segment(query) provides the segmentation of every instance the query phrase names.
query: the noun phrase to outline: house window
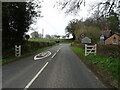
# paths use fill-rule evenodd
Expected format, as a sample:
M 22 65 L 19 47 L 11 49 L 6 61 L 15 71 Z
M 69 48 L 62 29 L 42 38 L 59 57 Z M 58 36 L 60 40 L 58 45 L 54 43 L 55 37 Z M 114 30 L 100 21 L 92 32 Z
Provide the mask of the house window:
M 112 44 L 117 44 L 117 42 L 118 41 L 114 40 L 113 39 Z

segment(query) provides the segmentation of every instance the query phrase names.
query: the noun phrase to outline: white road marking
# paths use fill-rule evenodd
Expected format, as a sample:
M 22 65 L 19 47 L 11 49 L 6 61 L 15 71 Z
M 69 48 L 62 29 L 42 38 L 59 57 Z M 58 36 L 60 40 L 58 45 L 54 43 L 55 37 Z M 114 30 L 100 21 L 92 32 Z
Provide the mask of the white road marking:
M 43 53 L 41 53 L 37 54 L 34 58 L 34 60 L 37 60 L 45 58 L 51 55 L 51 52 L 49 51 L 45 52 L 47 53 L 46 56 L 44 52 L 44 56 L 39 58 L 36 57 L 39 56 L 41 54 Z
M 47 62 L 42 68 L 34 77 L 25 87 L 24 90 L 28 89 L 35 80 L 41 73 L 45 68 L 48 64 L 50 62 Z
M 57 53 L 56 53 L 50 58 L 54 58 Z
M 60 50 L 57 50 L 57 54 L 59 51 Z
M 59 52 L 61 48 L 60 48 L 56 51 Z
M 59 52 L 61 48 L 60 47 L 57 51 L 51 58 L 54 58 L 58 52 Z

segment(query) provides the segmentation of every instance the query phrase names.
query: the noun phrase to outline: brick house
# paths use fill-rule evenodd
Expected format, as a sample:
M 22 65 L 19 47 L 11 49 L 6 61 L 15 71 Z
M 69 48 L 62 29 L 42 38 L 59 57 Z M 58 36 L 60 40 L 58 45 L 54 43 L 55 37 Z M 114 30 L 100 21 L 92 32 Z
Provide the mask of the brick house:
M 112 34 L 111 36 L 106 39 L 105 40 L 105 44 L 118 44 L 116 45 L 120 44 L 120 34 Z
M 116 33 L 113 33 L 109 28 L 108 24 L 106 24 L 105 27 L 101 33 L 103 34 L 100 36 L 100 44 L 106 44 L 104 45 L 109 44 L 117 44 L 118 45 L 119 44 L 120 46 L 120 34 Z

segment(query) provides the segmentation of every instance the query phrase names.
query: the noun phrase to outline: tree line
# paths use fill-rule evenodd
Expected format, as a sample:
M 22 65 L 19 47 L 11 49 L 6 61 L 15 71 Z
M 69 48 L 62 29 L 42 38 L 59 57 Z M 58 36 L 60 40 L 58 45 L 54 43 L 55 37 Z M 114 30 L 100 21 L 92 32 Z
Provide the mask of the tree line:
M 30 34 L 32 39 L 44 39 L 42 38 L 49 39 L 60 39 L 61 38 L 63 39 L 70 38 L 66 35 L 58 35 L 54 34 L 56 35 L 52 35 L 46 34 L 44 37 L 43 34 L 39 33 L 36 31 L 35 31 Z
M 106 24 L 108 28 L 108 29 L 112 31 L 110 32 L 116 33 L 120 33 L 120 27 L 119 14 L 118 14 L 113 10 L 111 10 L 107 17 L 99 17 L 99 20 L 98 17 L 94 15 L 86 19 L 85 21 L 76 19 L 71 20 L 68 24 L 65 29 L 66 33 L 66 34 L 70 35 L 70 33 L 73 37 L 73 40 L 77 40 L 75 41 L 80 42 L 81 40 L 81 35 L 84 35 L 90 38 L 91 38 L 93 43 L 97 43 L 99 40 L 101 34 L 102 34 L 101 32 L 106 29 Z
M 3 51 L 7 51 L 6 50 L 14 47 L 14 45 L 16 45 L 23 44 L 25 41 L 25 36 L 24 38 L 25 33 L 29 30 L 31 24 L 34 23 L 35 19 L 35 17 L 41 16 L 39 15 L 41 14 L 35 11 L 35 7 L 40 8 L 41 8 L 41 6 L 34 2 L 29 2 L 29 1 L 27 2 L 2 2 L 2 42 L 3 40 L 2 45 Z
M 2 2 L 2 37 L 3 41 L 2 43 L 3 51 L 8 50 L 6 49 L 13 48 L 15 44 L 16 45 L 24 43 L 26 39 L 25 38 L 24 36 L 25 34 L 29 29 L 31 24 L 34 23 L 35 23 L 36 18 L 41 16 L 41 2 L 40 2 L 37 0 L 32 0 L 34 1 L 29 0 L 26 2 Z M 79 20 L 74 20 L 70 21 L 70 22 L 66 28 L 66 35 L 68 38 L 71 33 L 73 35 L 73 39 L 76 39 L 78 33 L 76 34 L 81 28 L 88 28 L 85 30 L 87 30 L 94 27 L 92 26 L 98 26 L 93 28 L 93 30 L 96 28 L 102 29 L 105 23 L 107 23 L 110 27 L 112 31 L 116 32 L 120 32 L 119 23 L 118 13 L 115 13 L 120 11 L 118 9 L 120 8 L 119 4 L 118 6 L 119 0 L 106 0 L 97 4 L 97 9 L 94 10 L 94 12 L 93 16 L 89 18 L 85 21 Z M 76 14 L 76 12 L 79 12 L 80 7 L 83 3 L 85 6 L 86 0 L 69 0 L 61 1 L 59 0 L 58 4 L 55 5 L 60 7 L 61 10 L 65 11 L 66 14 L 72 13 Z M 28 35 L 27 38 L 29 38 Z M 108 13 L 105 13 L 106 12 Z
M 120 10 L 120 3 L 119 5 L 120 1 L 118 0 L 105 0 L 98 2 L 99 3 L 92 5 L 91 3 L 91 12 L 93 12 L 91 16 L 86 19 L 85 21 L 81 20 L 78 20 L 74 19 L 69 22 L 65 29 L 67 37 L 68 36 L 71 34 L 73 36 L 73 40 L 81 41 L 80 40 L 81 35 L 85 34 L 94 40 L 93 41 L 93 42 L 97 42 L 100 36 L 102 30 L 106 28 L 105 26 L 108 26 L 111 31 L 115 33 L 120 33 L 120 13 L 119 8 Z M 84 5 L 85 8 L 87 0 L 66 0 L 64 1 L 60 0 L 58 1 L 57 1 L 55 6 L 62 11 L 67 15 L 74 15 L 78 14 L 81 8 L 81 5 Z

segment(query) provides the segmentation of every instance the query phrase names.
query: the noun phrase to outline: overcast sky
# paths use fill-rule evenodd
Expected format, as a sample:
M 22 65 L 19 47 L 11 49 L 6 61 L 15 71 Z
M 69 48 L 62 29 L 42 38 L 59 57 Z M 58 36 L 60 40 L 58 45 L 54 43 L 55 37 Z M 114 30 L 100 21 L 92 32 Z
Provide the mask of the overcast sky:
M 90 16 L 90 11 L 89 13 L 90 7 L 88 6 L 97 2 L 95 1 L 99 2 L 97 1 L 102 1 L 100 0 L 87 0 L 85 8 L 84 6 L 82 6 L 80 12 L 79 10 L 79 15 L 75 16 L 70 15 L 66 16 L 65 15 L 61 10 L 61 12 L 57 10 L 57 9 L 53 7 L 55 3 L 55 0 L 44 0 L 44 2 L 42 4 L 42 13 L 43 17 L 42 18 L 38 18 L 37 21 L 38 22 L 34 25 L 33 26 L 34 30 L 40 32 L 38 33 L 42 33 L 42 29 L 44 29 L 44 37 L 46 33 L 47 34 L 54 35 L 54 34 L 61 35 L 65 35 L 65 28 L 68 24 L 69 21 L 73 19 L 79 19 L 84 18 L 84 19 Z M 29 33 L 34 32 L 30 30 L 28 33 L 31 34 Z

